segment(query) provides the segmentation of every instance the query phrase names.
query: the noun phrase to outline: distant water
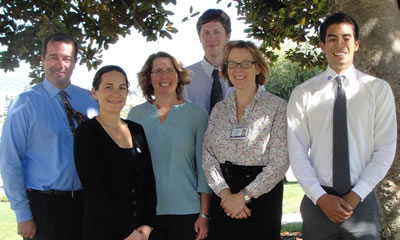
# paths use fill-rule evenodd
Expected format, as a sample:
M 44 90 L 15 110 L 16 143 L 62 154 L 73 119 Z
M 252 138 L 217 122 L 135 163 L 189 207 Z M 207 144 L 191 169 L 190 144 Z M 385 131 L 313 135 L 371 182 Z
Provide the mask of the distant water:
M 9 72 L 5 73 L 5 72 L 0 70 L 0 94 L 6 94 L 11 93 L 13 94 L 23 92 L 26 88 L 30 87 L 30 83 L 31 79 L 29 77 L 29 68 L 23 67 L 17 69 L 13 72 Z
M 30 87 L 30 80 L 26 80 L 26 81 L 18 79 L 7 79 L 9 80 L 0 79 L 0 94 L 7 94 L 11 93 L 13 94 L 23 92 L 24 90 L 25 89 Z

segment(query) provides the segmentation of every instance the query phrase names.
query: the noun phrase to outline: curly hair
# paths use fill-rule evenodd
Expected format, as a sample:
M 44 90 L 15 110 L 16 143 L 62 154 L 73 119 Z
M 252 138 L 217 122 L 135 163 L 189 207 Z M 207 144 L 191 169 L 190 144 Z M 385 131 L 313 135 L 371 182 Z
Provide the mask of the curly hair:
M 178 84 L 176 90 L 177 99 L 179 100 L 183 99 L 183 93 L 184 85 L 189 84 L 191 81 L 189 73 L 177 59 L 168 53 L 164 52 L 156 52 L 158 53 L 151 54 L 145 62 L 141 70 L 137 75 L 140 87 L 142 91 L 144 97 L 150 102 L 154 100 L 154 89 L 151 83 L 151 78 L 152 66 L 155 59 L 160 58 L 169 58 L 175 69 L 178 74 Z

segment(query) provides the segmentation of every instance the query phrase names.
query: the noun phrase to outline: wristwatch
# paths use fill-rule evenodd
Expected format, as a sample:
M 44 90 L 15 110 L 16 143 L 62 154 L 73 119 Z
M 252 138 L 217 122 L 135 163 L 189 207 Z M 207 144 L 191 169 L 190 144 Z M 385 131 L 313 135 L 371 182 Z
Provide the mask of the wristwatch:
M 211 220 L 209 219 L 211 218 L 206 215 L 202 213 L 200 213 L 199 216 L 208 220 Z
M 243 188 L 240 192 L 241 194 L 244 198 L 246 204 L 250 203 L 251 201 L 251 199 L 247 193 Z

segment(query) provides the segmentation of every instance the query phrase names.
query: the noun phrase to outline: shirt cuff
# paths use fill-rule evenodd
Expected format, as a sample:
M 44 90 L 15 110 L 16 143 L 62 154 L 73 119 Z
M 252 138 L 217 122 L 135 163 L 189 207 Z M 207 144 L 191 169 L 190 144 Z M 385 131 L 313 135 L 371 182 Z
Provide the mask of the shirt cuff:
M 317 204 L 317 202 L 320 197 L 325 194 L 327 194 L 325 190 L 321 187 L 314 189 L 311 193 L 307 194 L 306 194 L 312 201 L 316 206 Z
M 220 192 L 224 190 L 225 189 L 230 189 L 230 187 L 226 184 L 218 184 L 220 185 L 213 187 L 215 188 L 211 187 L 214 191 L 217 196 L 219 196 Z
M 373 190 L 369 188 L 368 185 L 360 181 L 350 190 L 354 192 L 361 198 L 361 202 L 362 201 L 368 196 L 368 194 Z
M 198 191 L 196 192 L 203 193 L 211 194 L 212 192 L 209 186 L 207 185 L 203 186 L 198 186 L 196 190 Z
M 29 206 L 21 209 L 15 210 L 14 211 L 16 216 L 17 222 L 18 223 L 24 222 L 33 219 L 31 211 L 29 207 Z

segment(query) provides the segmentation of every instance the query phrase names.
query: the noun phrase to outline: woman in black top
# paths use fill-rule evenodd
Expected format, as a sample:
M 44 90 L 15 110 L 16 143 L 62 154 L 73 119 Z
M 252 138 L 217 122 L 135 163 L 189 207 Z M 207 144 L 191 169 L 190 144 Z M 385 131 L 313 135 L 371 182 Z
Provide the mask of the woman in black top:
M 141 125 L 131 121 L 120 119 L 120 113 L 125 103 L 128 92 L 129 83 L 125 72 L 119 66 L 106 66 L 98 70 L 94 78 L 92 94 L 99 104 L 99 115 L 83 123 L 76 131 L 74 146 L 74 154 L 77 171 L 82 184 L 85 195 L 85 211 L 84 218 L 83 239 L 132 240 L 147 240 L 152 229 L 156 206 L 156 199 L 154 178 L 149 151 L 144 131 Z

